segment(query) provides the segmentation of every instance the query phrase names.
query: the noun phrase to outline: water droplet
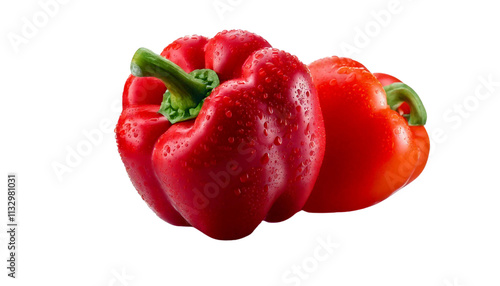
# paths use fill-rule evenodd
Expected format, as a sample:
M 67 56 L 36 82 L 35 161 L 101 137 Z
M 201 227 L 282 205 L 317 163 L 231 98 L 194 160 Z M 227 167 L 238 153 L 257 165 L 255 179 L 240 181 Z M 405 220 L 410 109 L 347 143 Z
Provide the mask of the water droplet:
M 243 183 L 246 182 L 249 178 L 249 176 L 246 172 L 244 175 L 243 173 L 240 177 L 240 181 Z
M 346 83 L 347 81 L 348 83 L 354 81 L 356 79 L 356 75 L 355 73 L 351 73 L 346 79 Z
M 210 120 L 211 116 L 210 118 L 210 115 L 207 115 L 206 118 L 206 120 Z
M 332 86 L 338 85 L 337 84 L 337 80 L 334 78 L 333 78 L 329 81 L 329 85 Z
M 228 142 L 232 144 L 233 142 L 234 144 L 234 139 L 235 141 L 234 137 L 229 137 L 228 140 Z
M 238 188 L 234 190 L 234 194 L 237 196 L 241 195 L 241 190 Z
M 259 71 L 259 75 L 263 77 L 266 76 L 266 73 L 264 69 L 262 67 Z
M 270 83 L 272 81 L 270 77 L 266 77 L 265 80 L 266 83 Z
M 226 117 L 231 118 L 232 116 L 232 112 L 229 110 L 228 109 L 225 113 Z
M 181 44 L 177 42 L 174 42 L 171 47 L 173 48 L 171 49 L 178 50 L 181 46 Z
M 255 56 L 255 58 L 259 59 L 263 57 L 264 55 L 261 53 L 257 53 Z
M 273 114 L 274 111 L 272 107 L 270 106 L 268 106 L 268 112 L 271 114 Z
M 265 136 L 268 136 L 268 131 L 269 130 L 265 129 L 264 128 L 263 133 Z
M 348 73 L 348 68 L 346 67 L 342 67 L 338 69 L 337 72 L 339 74 L 344 74 Z
M 282 138 L 279 136 L 277 136 L 274 141 L 274 144 L 279 146 L 280 145 L 282 144 Z
M 269 155 L 268 153 L 264 153 L 264 155 L 262 156 L 260 160 L 261 164 L 267 164 L 269 161 Z

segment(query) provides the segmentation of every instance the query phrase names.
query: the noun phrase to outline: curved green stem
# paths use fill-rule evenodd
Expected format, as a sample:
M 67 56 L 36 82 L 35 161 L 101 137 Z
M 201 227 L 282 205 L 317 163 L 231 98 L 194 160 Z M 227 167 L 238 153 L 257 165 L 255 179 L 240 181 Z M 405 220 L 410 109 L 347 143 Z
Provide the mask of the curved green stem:
M 167 89 L 159 113 L 165 115 L 171 123 L 173 123 L 194 118 L 198 115 L 204 100 L 219 83 L 217 75 L 214 71 L 206 69 L 200 70 L 196 70 L 188 74 L 180 67 L 171 61 L 145 48 L 139 48 L 133 56 L 130 69 L 133 75 L 139 77 L 155 77 L 163 81 Z
M 191 75 L 187 73 L 174 63 L 155 53 L 145 48 L 138 49 L 133 58 L 131 64 L 131 71 L 134 76 L 143 77 L 155 77 L 163 81 L 168 89 L 171 93 L 172 105 L 178 108 L 191 108 L 196 106 L 206 93 L 206 85 L 201 81 L 196 79 Z
M 387 99 L 388 104 L 392 110 L 396 110 L 400 107 L 402 103 L 406 102 L 410 107 L 410 114 L 408 120 L 408 124 L 412 126 L 425 125 L 427 118 L 427 114 L 424 106 L 421 100 L 416 92 L 412 88 L 405 84 L 400 82 L 397 82 L 384 87 L 386 93 Z

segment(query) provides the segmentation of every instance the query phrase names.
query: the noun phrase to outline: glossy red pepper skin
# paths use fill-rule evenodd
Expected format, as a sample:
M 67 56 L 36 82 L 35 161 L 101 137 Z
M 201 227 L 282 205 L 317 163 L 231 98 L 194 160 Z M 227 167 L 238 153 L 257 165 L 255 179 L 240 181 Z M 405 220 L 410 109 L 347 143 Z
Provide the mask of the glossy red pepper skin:
M 407 120 L 399 113 L 388 106 L 385 91 L 380 81 L 361 64 L 348 58 L 331 57 L 316 61 L 309 65 L 313 80 L 318 92 L 324 117 L 327 140 L 326 151 L 322 167 L 314 189 L 303 210 L 310 212 L 335 212 L 350 211 L 365 208 L 380 202 L 416 178 L 422 171 L 426 163 L 429 151 L 429 138 L 423 126 L 409 126 Z M 380 75 L 380 80 L 388 84 L 398 81 L 394 77 Z M 409 108 L 402 104 L 401 109 Z
M 418 158 L 415 163 L 415 169 L 412 175 L 408 181 L 405 185 L 409 184 L 419 176 L 422 172 L 427 162 L 430 150 L 430 140 L 427 132 L 424 126 L 409 126 L 415 138 L 415 142 L 420 150 L 420 154 Z M 394 83 L 401 81 L 395 77 L 387 74 L 381 73 L 374 73 L 374 75 L 384 87 Z M 410 114 L 410 108 L 407 103 L 403 103 L 397 110 L 401 115 Z
M 130 77 L 126 84 L 123 99 L 123 111 L 116 128 L 118 148 L 129 175 L 136 188 L 153 210 L 167 222 L 177 225 L 192 225 L 214 239 L 236 239 L 249 235 L 263 220 L 274 222 L 285 220 L 302 209 L 313 187 L 321 165 L 325 146 L 325 132 L 318 98 L 307 67 L 296 58 L 285 52 L 271 48 L 263 38 L 245 31 L 224 31 L 209 39 L 198 36 L 181 38 L 166 47 L 162 54 L 188 72 L 195 69 L 206 68 L 213 69 L 218 75 L 221 82 L 205 100 L 198 116 L 192 120 L 171 124 L 161 115 L 157 113 L 165 87 L 161 81 L 153 78 Z

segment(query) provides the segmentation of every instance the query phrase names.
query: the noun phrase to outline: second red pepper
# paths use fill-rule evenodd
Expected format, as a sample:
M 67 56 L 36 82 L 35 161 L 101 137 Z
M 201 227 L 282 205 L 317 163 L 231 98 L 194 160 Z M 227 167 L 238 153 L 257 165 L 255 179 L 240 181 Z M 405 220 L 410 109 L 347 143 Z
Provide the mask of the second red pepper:
M 383 200 L 416 178 L 422 171 L 427 161 L 429 150 L 429 139 L 425 129 L 426 112 L 418 96 L 412 89 L 395 78 L 384 74 L 373 75 L 362 64 L 347 58 L 330 57 L 316 61 L 309 66 L 319 97 L 324 117 L 327 139 L 325 156 L 318 179 L 304 210 L 311 212 L 333 212 L 357 210 L 373 205 Z

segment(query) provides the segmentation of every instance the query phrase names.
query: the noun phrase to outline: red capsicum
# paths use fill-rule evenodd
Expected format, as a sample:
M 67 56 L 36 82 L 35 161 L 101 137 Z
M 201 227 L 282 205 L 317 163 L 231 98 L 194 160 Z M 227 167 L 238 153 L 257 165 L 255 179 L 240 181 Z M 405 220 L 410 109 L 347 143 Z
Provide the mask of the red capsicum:
M 302 209 L 314 185 L 323 158 L 325 145 L 325 131 L 318 98 L 308 68 L 295 57 L 283 51 L 271 48 L 268 41 L 244 30 L 223 31 L 210 39 L 200 36 L 182 37 L 166 47 L 160 56 L 142 47 L 134 55 L 131 66 L 132 75 L 128 78 L 123 95 L 123 110 L 116 128 L 117 144 L 124 164 L 131 180 L 141 196 L 162 219 L 174 225 L 193 226 L 209 236 L 218 239 L 237 239 L 248 235 L 264 220 L 271 222 L 283 221 Z
M 429 150 L 429 138 L 423 125 L 426 123 L 426 111 L 420 99 L 413 89 L 391 76 L 383 74 L 372 74 L 361 64 L 348 58 L 330 57 L 313 62 L 309 66 L 319 97 L 324 117 L 327 140 L 325 157 L 314 189 L 303 210 L 310 212 L 337 212 L 361 209 L 378 203 L 415 179 L 422 171 L 427 161 Z

